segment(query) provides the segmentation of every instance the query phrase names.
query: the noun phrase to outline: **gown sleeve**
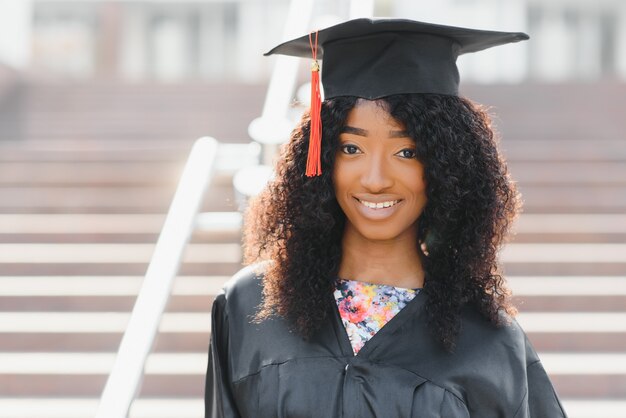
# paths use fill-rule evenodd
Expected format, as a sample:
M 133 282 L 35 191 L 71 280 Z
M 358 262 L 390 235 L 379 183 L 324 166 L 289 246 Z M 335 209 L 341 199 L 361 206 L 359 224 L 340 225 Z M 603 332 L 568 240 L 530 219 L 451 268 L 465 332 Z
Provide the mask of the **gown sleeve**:
M 216 298 L 213 304 L 212 311 L 212 320 L 211 337 L 208 355 L 208 364 L 206 376 L 204 404 L 205 402 L 205 418 L 231 418 L 240 417 L 235 404 L 232 393 L 229 375 L 228 352 L 228 342 L 229 338 L 228 317 L 226 309 L 226 300 L 224 294 L 220 294 Z
M 528 388 L 528 416 L 532 418 L 537 417 L 545 417 L 568 418 L 552 385 L 547 374 L 540 361 L 537 361 L 527 366 Z

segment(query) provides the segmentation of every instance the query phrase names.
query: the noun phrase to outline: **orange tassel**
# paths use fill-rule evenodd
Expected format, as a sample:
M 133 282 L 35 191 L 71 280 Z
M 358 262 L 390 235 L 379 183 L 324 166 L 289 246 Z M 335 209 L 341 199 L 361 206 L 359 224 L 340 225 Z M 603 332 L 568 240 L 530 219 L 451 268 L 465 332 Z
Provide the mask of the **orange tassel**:
M 315 43 L 313 45 L 312 34 L 308 34 L 313 57 L 313 61 L 311 69 L 311 95 L 310 118 L 310 134 L 306 170 L 306 177 L 320 176 L 322 172 L 321 167 L 321 147 L 322 135 L 321 112 L 320 70 L 319 64 L 317 60 L 317 52 L 318 44 L 317 42 L 318 34 L 316 31 L 315 36 Z

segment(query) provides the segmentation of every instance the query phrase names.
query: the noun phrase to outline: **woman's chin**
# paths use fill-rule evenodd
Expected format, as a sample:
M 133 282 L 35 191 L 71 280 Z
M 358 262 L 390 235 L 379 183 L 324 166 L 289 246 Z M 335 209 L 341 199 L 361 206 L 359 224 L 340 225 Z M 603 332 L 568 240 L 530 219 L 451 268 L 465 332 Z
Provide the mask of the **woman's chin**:
M 392 242 L 401 239 L 404 234 L 401 232 L 396 231 L 388 226 L 380 226 L 372 227 L 366 226 L 368 227 L 355 228 L 359 235 L 368 241 L 377 242 Z

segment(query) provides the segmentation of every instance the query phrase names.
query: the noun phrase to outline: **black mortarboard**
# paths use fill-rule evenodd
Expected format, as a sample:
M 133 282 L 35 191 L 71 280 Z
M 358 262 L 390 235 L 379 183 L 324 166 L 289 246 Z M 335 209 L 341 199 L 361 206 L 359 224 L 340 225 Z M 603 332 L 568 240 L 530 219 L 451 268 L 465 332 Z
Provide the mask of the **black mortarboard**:
M 459 55 L 478 51 L 500 45 L 530 39 L 525 33 L 488 31 L 433 24 L 403 19 L 372 19 L 362 18 L 341 23 L 319 31 L 317 58 L 323 61 L 321 79 L 326 99 L 341 96 L 353 96 L 372 99 L 403 93 L 433 93 L 451 95 L 458 95 L 459 76 L 455 61 Z M 312 57 L 309 35 L 280 44 L 264 55 L 280 54 L 308 58 Z

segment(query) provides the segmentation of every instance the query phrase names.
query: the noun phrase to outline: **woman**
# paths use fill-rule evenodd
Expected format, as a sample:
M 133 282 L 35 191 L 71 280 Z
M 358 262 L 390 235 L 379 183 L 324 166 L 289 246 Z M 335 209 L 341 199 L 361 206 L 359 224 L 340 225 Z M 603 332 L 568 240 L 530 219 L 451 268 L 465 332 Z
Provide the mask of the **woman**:
M 488 116 L 480 107 L 458 96 L 457 55 L 528 38 L 525 34 L 478 31 L 403 20 L 357 19 L 318 32 L 323 65 L 322 79 L 327 99 L 305 115 L 281 154 L 275 178 L 249 207 L 244 243 L 250 267 L 238 273 L 215 300 L 205 399 L 206 417 L 566 417 L 537 355 L 517 323 L 504 279 L 499 275 L 496 255 L 519 208 L 519 198 L 495 143 Z M 306 36 L 283 44 L 269 52 L 295 55 L 318 54 L 315 38 Z

